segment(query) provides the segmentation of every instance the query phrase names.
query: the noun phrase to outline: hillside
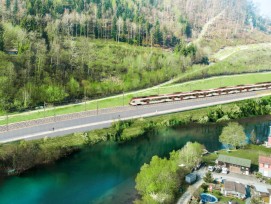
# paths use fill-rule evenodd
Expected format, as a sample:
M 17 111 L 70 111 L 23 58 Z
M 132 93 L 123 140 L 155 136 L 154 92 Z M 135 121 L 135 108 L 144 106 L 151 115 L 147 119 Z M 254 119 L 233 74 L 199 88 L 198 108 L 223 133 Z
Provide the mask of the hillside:
M 269 33 L 268 27 L 264 27 L 262 31 L 259 28 L 255 27 L 251 24 L 247 25 L 245 24 L 242 26 L 237 22 L 230 20 L 230 22 L 223 14 L 218 17 L 214 23 L 210 25 L 207 31 L 202 38 L 201 45 L 203 47 L 208 47 L 214 52 L 218 51 L 220 48 L 224 48 L 226 46 L 234 46 L 252 44 L 271 42 L 271 37 Z
M 8 21 L 18 25 L 28 31 L 38 31 L 47 43 L 58 40 L 58 35 L 73 36 L 83 36 L 95 38 L 111 38 L 117 41 L 121 41 L 139 45 L 146 45 L 150 46 L 155 45 L 170 47 L 174 46 L 181 40 L 197 39 L 205 25 L 212 19 L 219 16 L 210 26 L 203 37 L 208 41 L 222 37 L 228 39 L 239 39 L 252 35 L 253 42 L 257 41 L 254 35 L 258 34 L 257 29 L 267 33 L 270 22 L 258 15 L 255 7 L 250 1 L 244 0 L 237 1 L 235 0 L 210 0 L 206 1 L 198 0 L 95 0 L 61 0 L 55 1 L 49 0 L 45 1 L 37 0 L 2 0 L 1 9 L 1 17 L 4 22 Z M 264 39 L 257 39 L 261 42 Z M 247 43 L 251 43 L 248 39 Z
M 57 104 L 73 102 L 80 100 L 97 98 L 156 85 L 183 73 L 193 64 L 207 63 L 207 56 L 224 46 L 264 42 L 271 42 L 271 38 L 268 32 L 269 21 L 260 17 L 251 3 L 244 0 L 237 1 L 233 0 L 206 0 L 108 0 L 44 0 L 1 0 L 0 9 L 0 74 L 0 111 L 19 111 L 43 105 L 44 103 Z

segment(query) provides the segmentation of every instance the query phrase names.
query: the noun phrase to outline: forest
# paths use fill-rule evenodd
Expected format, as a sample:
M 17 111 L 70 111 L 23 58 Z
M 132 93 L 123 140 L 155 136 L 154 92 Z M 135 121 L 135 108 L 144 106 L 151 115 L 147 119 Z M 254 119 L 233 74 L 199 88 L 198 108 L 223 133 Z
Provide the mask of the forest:
M 185 0 L 76 0 L 43 0 L 2 0 L 0 6 L 0 112 L 12 112 L 35 108 L 46 103 L 55 105 L 78 100 L 92 99 L 152 86 L 168 80 L 175 76 L 185 72 L 188 67 L 195 63 L 206 63 L 207 52 L 198 45 L 190 43 L 199 36 L 203 26 L 210 19 L 222 13 L 222 18 L 230 22 L 231 28 L 227 27 L 227 36 L 233 36 L 245 28 L 252 27 L 266 33 L 269 21 L 257 15 L 257 11 L 251 2 L 228 0 L 215 1 Z

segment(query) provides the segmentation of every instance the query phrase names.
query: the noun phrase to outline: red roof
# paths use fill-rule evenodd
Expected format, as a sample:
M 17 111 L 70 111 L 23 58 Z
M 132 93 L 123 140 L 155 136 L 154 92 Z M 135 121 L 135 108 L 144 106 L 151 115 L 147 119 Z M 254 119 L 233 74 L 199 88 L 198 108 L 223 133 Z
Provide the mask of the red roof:
M 265 156 L 259 156 L 259 163 L 266 164 L 271 164 L 271 157 Z

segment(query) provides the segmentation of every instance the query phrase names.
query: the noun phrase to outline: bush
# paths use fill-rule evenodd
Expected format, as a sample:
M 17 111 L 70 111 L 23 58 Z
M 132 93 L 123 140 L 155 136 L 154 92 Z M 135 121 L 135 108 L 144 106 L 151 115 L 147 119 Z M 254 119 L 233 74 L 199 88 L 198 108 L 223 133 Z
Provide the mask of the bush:
M 204 190 L 202 191 L 206 193 L 208 189 L 209 185 L 208 187 L 208 184 L 204 183 L 201 185 L 201 188 Z

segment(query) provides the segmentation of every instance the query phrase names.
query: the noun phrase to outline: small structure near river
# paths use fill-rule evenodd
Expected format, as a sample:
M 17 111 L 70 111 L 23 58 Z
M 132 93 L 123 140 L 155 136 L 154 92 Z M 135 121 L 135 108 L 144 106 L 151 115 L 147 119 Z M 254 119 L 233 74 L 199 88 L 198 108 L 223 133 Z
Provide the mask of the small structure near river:
M 193 184 L 197 179 L 197 175 L 193 173 L 189 173 L 191 174 L 186 175 L 185 180 L 188 184 Z

